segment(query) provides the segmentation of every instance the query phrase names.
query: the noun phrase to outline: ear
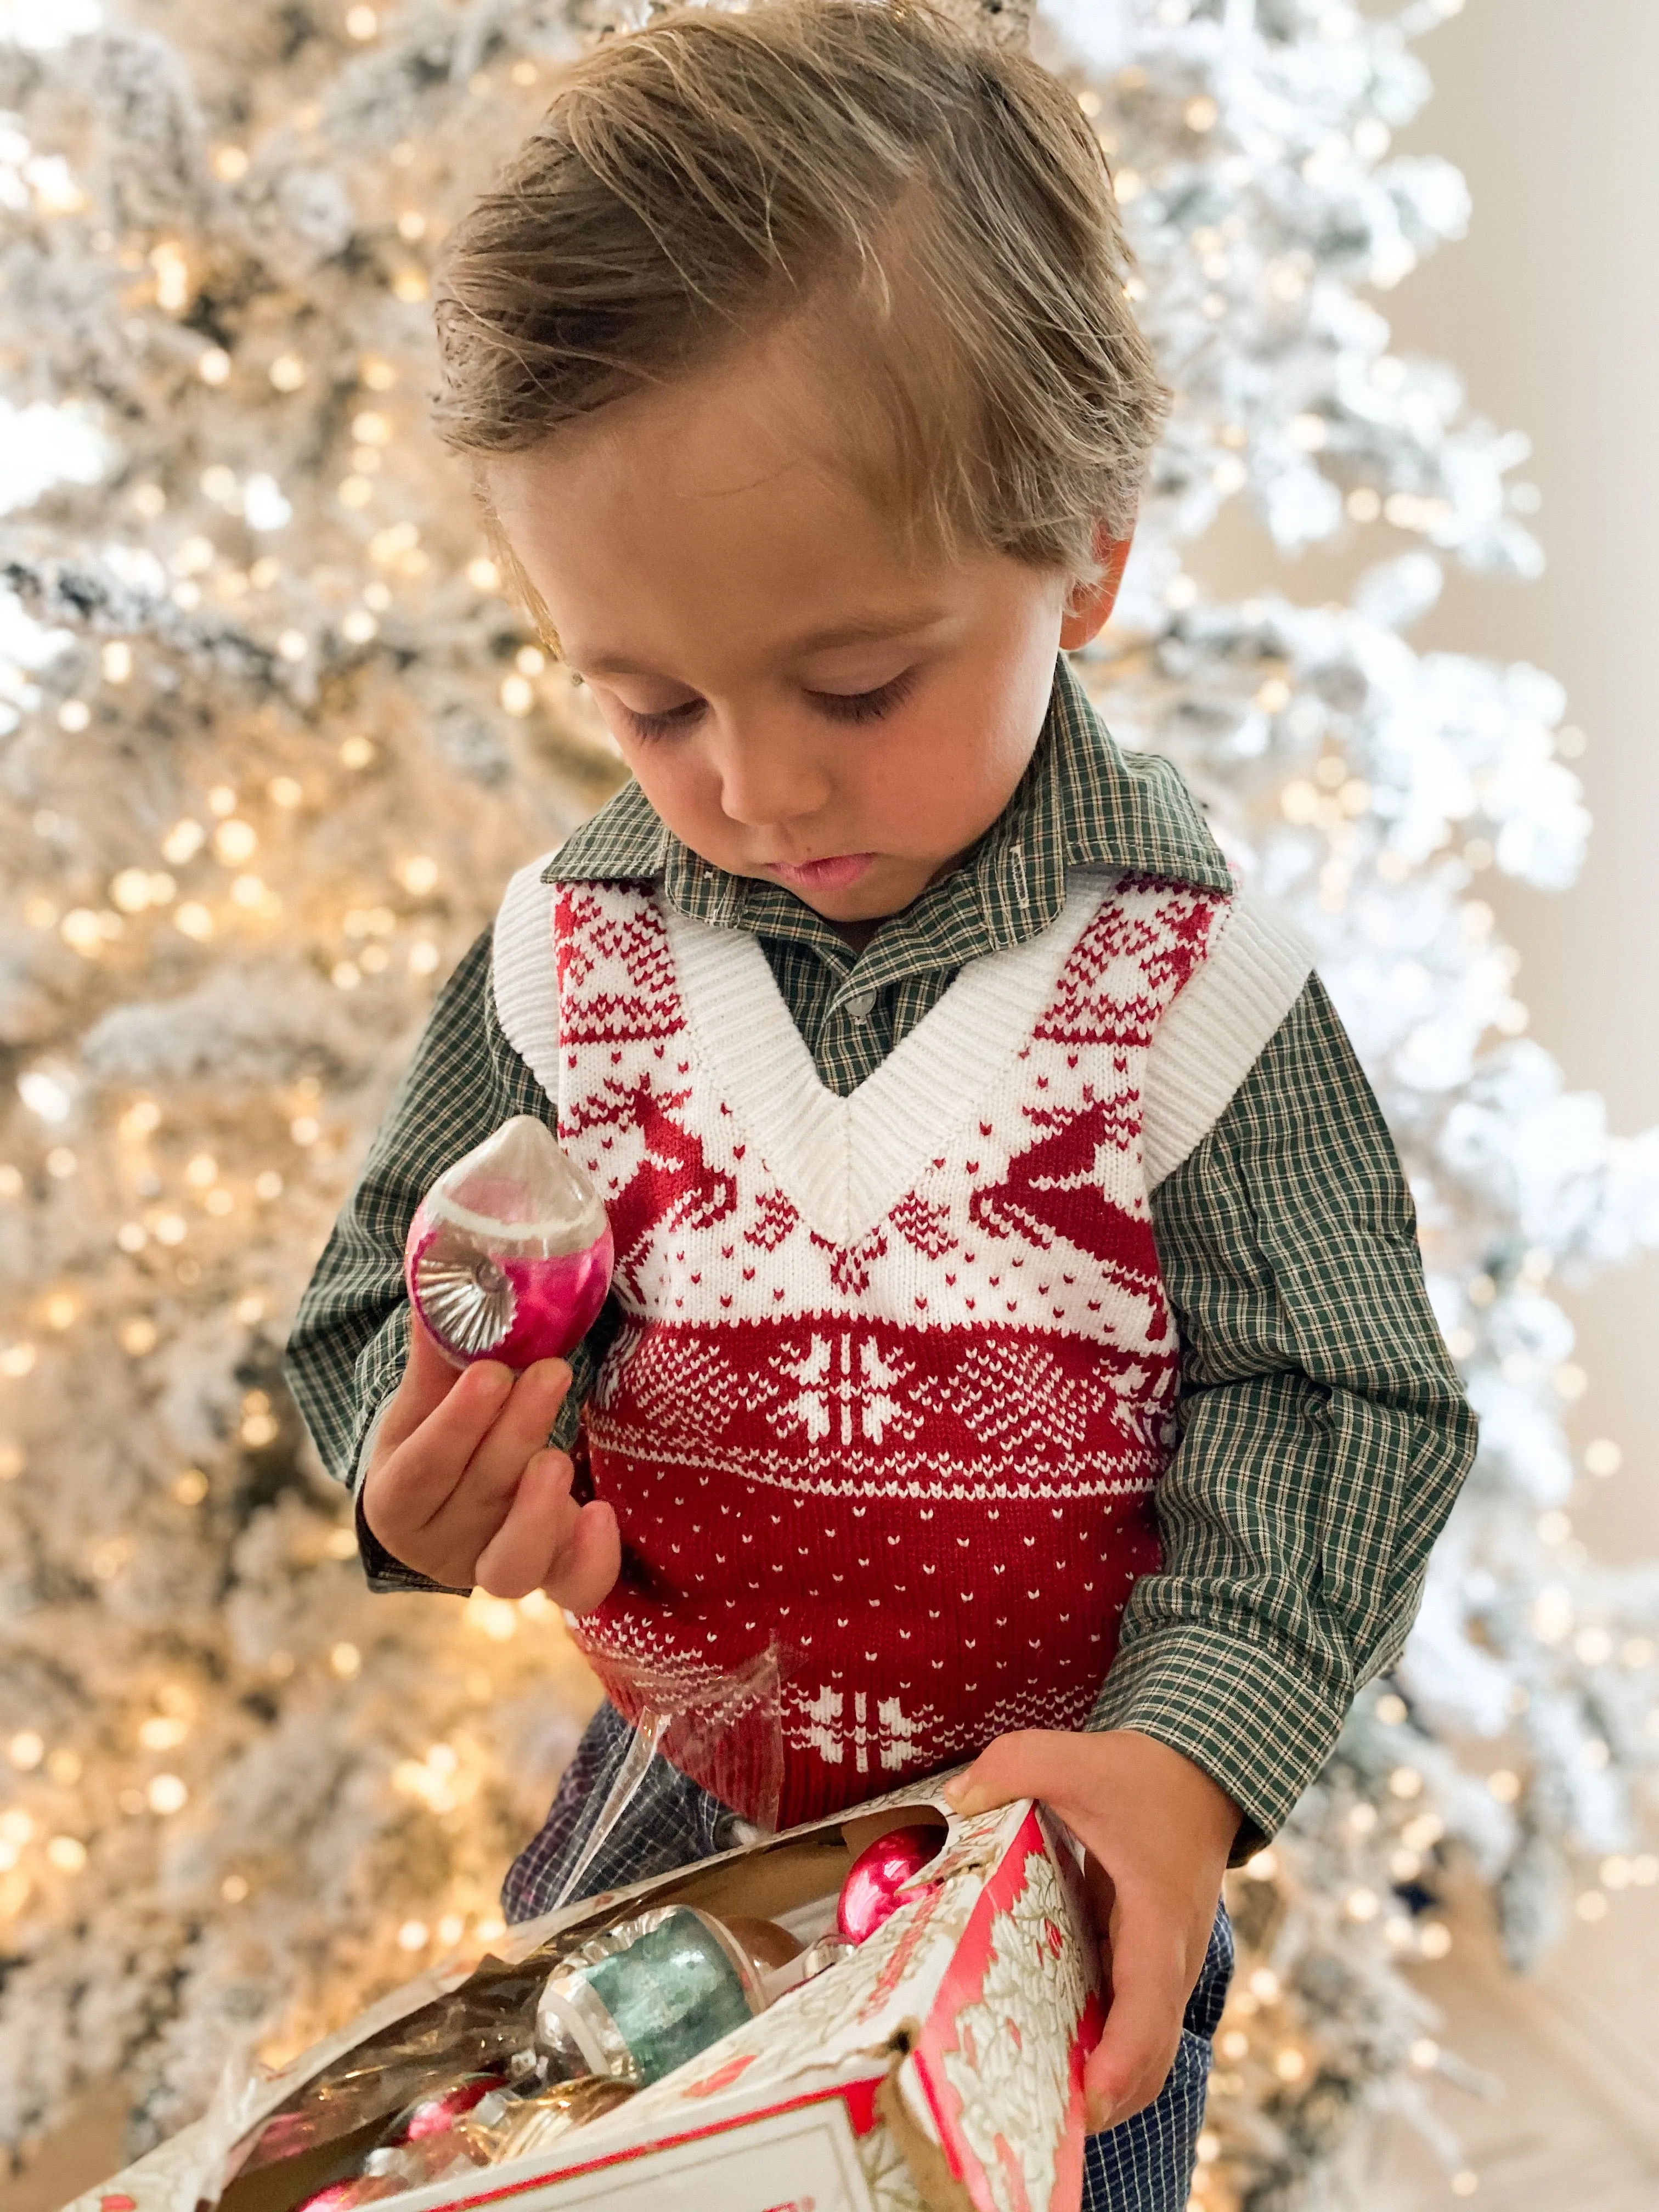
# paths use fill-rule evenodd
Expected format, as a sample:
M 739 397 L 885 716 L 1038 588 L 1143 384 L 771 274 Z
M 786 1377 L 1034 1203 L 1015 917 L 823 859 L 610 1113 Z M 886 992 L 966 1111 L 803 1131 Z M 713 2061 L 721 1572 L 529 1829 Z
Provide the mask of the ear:
M 1075 651 L 1091 641 L 1110 618 L 1133 541 L 1133 529 L 1122 538 L 1110 538 L 1103 525 L 1096 530 L 1095 551 L 1102 573 L 1095 581 L 1076 586 L 1068 598 L 1062 622 L 1060 644 L 1063 650 Z

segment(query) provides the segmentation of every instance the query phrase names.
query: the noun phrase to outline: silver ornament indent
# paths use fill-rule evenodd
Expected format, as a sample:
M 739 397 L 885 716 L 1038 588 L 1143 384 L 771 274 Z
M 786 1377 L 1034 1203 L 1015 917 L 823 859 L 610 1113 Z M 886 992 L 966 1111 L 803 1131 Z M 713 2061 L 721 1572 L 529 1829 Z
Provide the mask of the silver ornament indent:
M 486 1253 L 463 1258 L 437 1239 L 415 1264 L 415 1282 L 422 1313 L 435 1334 L 457 1352 L 471 1358 L 484 1352 L 506 1340 L 513 1327 L 517 1303 L 513 1282 L 497 1261 Z

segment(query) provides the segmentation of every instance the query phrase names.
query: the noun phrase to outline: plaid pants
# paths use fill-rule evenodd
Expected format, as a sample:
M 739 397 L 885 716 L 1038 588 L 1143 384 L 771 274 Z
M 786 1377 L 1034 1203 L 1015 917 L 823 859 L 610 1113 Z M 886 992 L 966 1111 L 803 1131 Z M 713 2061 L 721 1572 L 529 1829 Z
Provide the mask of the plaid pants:
M 1205 2104 L 1213 2039 L 1231 1979 L 1234 1957 L 1231 1929 L 1224 1906 L 1218 1911 L 1202 1968 L 1186 2009 L 1182 2039 L 1171 2071 L 1157 2100 L 1139 2114 L 1086 2141 L 1082 2212 L 1182 2212 L 1188 2202 Z M 613 1832 L 600 1845 L 580 1881 L 581 1896 L 623 1886 L 731 1848 L 750 1833 L 729 1809 L 659 1757 Z M 501 1893 L 507 1920 L 527 1920 L 551 1908 L 584 1847 L 627 1747 L 629 1731 L 613 1707 L 601 1706 L 560 1783 L 544 1827 L 510 1868 Z

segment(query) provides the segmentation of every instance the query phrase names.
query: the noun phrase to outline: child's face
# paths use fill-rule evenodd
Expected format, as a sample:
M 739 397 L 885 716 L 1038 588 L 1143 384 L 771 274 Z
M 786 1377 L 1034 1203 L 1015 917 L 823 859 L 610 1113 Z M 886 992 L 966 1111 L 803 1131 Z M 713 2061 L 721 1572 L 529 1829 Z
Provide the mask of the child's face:
M 915 566 L 890 524 L 824 456 L 834 449 L 799 350 L 782 336 L 489 465 L 489 487 L 501 523 L 648 800 L 683 843 L 723 871 L 782 883 L 832 922 L 858 923 L 897 912 L 975 842 L 1006 806 L 1030 759 L 1046 718 L 1057 648 L 1084 642 L 1110 610 L 1108 586 L 1069 594 L 1066 578 L 992 553 Z

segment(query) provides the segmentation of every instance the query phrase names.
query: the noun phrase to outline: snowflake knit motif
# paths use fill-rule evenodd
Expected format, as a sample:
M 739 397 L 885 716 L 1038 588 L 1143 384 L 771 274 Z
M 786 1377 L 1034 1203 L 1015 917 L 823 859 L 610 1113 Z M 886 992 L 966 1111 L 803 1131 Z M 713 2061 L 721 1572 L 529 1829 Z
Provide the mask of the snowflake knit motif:
M 625 1547 L 623 1578 L 578 1635 L 610 1693 L 633 1718 L 628 1676 L 644 1664 L 714 1677 L 771 1644 L 783 1657 L 784 1822 L 817 1818 L 975 1750 L 1005 1729 L 1082 1726 L 1108 1669 L 1129 1587 L 1160 1558 L 1150 1499 L 1176 1440 L 1177 1346 L 1152 1235 L 1140 1143 L 1140 1073 L 1157 1023 L 1204 958 L 1229 902 L 1209 891 L 1142 878 L 1091 884 L 1040 939 L 971 967 L 877 1073 L 847 1101 L 818 1084 L 754 940 L 672 917 L 640 885 L 562 886 L 552 923 L 560 989 L 559 1122 L 562 1142 L 597 1180 L 614 1229 L 621 1322 L 584 1413 L 593 1486 L 616 1506 Z

